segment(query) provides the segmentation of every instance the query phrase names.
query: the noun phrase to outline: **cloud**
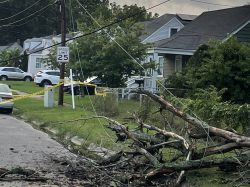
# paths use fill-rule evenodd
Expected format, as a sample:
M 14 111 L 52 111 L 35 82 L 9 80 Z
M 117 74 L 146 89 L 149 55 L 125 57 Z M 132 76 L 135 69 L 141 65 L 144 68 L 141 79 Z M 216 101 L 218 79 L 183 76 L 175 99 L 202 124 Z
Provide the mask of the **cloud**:
M 229 8 L 230 6 L 234 7 L 235 6 L 241 6 L 246 4 L 250 2 L 250 0 L 198 0 L 193 0 L 195 1 L 189 0 L 172 0 L 168 2 L 155 8 L 150 10 L 151 12 L 158 13 L 161 15 L 167 13 L 177 13 L 192 14 L 196 15 L 200 14 L 205 11 L 209 11 L 218 9 Z M 149 0 L 110 0 L 110 2 L 115 2 L 118 4 L 122 5 L 127 4 L 127 5 L 136 4 L 139 6 L 144 6 L 147 8 L 151 7 L 162 2 L 164 2 L 164 0 L 153 0 L 155 1 Z M 220 5 L 215 5 L 198 2 L 199 1 L 200 1 L 217 4 L 222 4 Z M 224 5 L 229 5 L 227 6 L 222 6 Z

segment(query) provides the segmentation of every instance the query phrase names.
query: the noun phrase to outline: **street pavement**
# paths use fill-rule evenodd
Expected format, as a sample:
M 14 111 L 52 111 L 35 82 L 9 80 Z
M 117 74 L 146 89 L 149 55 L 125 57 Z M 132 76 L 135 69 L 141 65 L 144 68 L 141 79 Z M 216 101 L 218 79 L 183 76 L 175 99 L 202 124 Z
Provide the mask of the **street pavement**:
M 73 160 L 78 157 L 66 149 L 60 144 L 51 138 L 46 134 L 33 128 L 31 125 L 24 122 L 9 115 L 0 114 L 0 168 L 11 169 L 19 167 L 34 170 L 43 173 L 45 177 L 49 177 L 52 179 L 49 184 L 49 186 L 53 186 L 55 183 L 59 186 L 68 186 L 61 184 L 64 182 L 53 182 L 53 178 L 64 178 L 65 176 L 60 176 L 60 171 L 64 170 L 66 166 L 60 163 L 60 160 Z M 35 184 L 23 182 L 0 182 L 0 186 L 44 186 L 41 184 Z M 48 184 L 44 185 L 48 187 Z

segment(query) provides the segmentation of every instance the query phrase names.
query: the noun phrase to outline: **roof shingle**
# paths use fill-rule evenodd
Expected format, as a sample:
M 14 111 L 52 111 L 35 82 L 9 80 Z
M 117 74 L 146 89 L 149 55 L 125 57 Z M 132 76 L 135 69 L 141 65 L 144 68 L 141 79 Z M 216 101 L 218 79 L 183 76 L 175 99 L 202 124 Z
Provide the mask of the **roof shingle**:
M 155 47 L 164 48 L 180 49 L 189 50 L 195 50 L 202 44 L 206 43 L 212 39 L 222 40 L 223 39 L 246 23 L 246 22 L 250 20 L 250 5 L 243 6 L 234 8 L 205 12 L 202 14 L 176 34 L 171 38 L 166 40 L 162 40 L 155 43 Z

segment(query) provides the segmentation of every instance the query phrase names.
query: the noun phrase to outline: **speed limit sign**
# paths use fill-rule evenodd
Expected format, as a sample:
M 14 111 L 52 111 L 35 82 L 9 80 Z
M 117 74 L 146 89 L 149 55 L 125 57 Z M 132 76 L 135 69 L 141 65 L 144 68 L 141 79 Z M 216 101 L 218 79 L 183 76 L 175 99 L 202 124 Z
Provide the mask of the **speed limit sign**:
M 57 50 L 57 62 L 61 62 L 64 63 L 69 62 L 69 47 L 58 47 Z

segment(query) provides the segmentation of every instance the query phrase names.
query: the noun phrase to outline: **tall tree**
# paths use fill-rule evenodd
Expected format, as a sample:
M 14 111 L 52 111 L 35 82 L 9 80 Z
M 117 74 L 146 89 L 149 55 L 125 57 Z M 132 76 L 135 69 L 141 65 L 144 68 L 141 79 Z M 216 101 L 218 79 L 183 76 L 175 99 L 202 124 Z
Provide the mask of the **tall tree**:
M 39 0 L 41 1 L 33 0 L 27 0 L 23 1 L 17 0 L 12 0 L 1 4 L 0 9 L 0 29 L 2 34 L 0 36 L 0 44 L 2 45 L 16 41 L 16 39 L 20 39 L 23 41 L 28 38 L 34 37 L 38 37 L 47 35 L 51 35 L 55 31 L 59 32 L 58 16 L 59 10 L 58 4 L 56 4 L 54 0 Z
M 123 85 L 127 77 L 139 73 L 140 67 L 139 63 L 142 61 L 146 53 L 146 49 L 148 46 L 141 43 L 139 37 L 142 33 L 142 28 L 134 23 L 150 18 L 150 16 L 146 17 L 147 13 L 143 12 L 144 8 L 141 8 L 134 5 L 130 7 L 128 6 L 121 7 L 111 3 L 111 6 L 104 6 L 100 12 L 96 14 L 95 19 L 99 24 L 92 20 L 90 25 L 87 25 L 79 19 L 79 28 L 83 33 L 87 33 L 98 27 L 105 25 L 124 18 L 132 16 L 131 18 L 107 28 L 101 31 L 77 40 L 77 42 L 72 45 L 72 67 L 74 67 L 75 71 L 84 76 L 85 78 L 91 76 L 98 76 L 107 86 L 114 87 L 119 87 Z M 89 15 L 87 19 L 91 19 Z M 138 14 L 136 15 L 136 10 Z
M 19 66 L 21 62 L 21 58 L 18 57 L 20 57 L 21 51 L 19 49 L 15 49 L 13 50 L 5 50 L 1 52 L 0 51 L 0 56 L 1 66 L 11 66 L 15 67 Z
M 99 5 L 93 12 L 87 10 L 94 17 L 95 21 L 87 14 L 83 8 L 79 9 L 78 14 L 83 16 L 77 17 L 78 30 L 82 33 L 88 33 L 100 27 L 122 19 L 122 18 L 131 17 L 131 18 L 109 27 L 99 32 L 77 39 L 70 45 L 71 51 L 71 62 L 65 68 L 72 68 L 75 74 L 79 76 L 79 79 L 83 80 L 91 76 L 98 76 L 107 86 L 114 87 L 118 87 L 123 86 L 124 82 L 128 76 L 141 73 L 139 63 L 143 60 L 148 46 L 141 43 L 139 37 L 142 33 L 142 28 L 137 22 L 152 18 L 151 14 L 145 13 L 145 8 L 136 7 L 136 5 L 120 7 L 115 4 L 108 5 L 106 1 L 102 1 L 105 3 Z M 58 66 L 55 60 L 55 49 L 52 50 L 47 63 L 54 68 Z M 82 4 L 83 7 L 87 9 L 84 5 Z

